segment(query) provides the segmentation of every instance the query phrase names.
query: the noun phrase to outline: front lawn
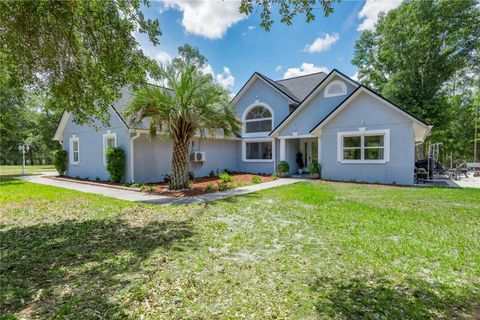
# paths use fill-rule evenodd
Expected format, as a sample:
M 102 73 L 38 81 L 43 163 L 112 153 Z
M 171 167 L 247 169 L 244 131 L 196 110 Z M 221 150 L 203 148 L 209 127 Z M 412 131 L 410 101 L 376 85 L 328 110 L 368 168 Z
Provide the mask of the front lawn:
M 55 168 L 51 165 L 33 165 L 35 166 L 26 165 L 25 168 L 26 170 L 26 174 L 37 174 L 43 172 L 50 172 L 55 171 Z M 21 175 L 22 173 L 22 166 L 20 165 L 0 165 L 0 175 Z
M 329 319 L 377 319 L 474 318 L 480 315 L 480 189 L 429 189 L 305 182 L 207 204 L 171 207 L 156 207 L 4 178 L 0 187 L 0 315 L 13 315 L 20 318 L 65 318 L 204 319 L 261 318 Z

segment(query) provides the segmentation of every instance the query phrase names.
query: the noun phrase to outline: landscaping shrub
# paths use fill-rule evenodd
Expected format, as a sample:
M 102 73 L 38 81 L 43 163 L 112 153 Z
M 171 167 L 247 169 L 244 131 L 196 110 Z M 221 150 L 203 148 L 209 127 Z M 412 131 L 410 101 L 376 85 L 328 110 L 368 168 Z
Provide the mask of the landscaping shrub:
M 277 167 L 277 170 L 280 172 L 289 172 L 290 169 L 289 166 L 288 162 L 284 161 L 280 161 Z
M 229 173 L 225 172 L 219 174 L 219 178 L 225 183 L 231 182 L 233 178 L 232 177 Z
M 210 193 L 210 192 L 214 192 L 215 191 L 215 187 L 211 184 L 208 184 L 206 187 L 206 191 Z
M 257 184 L 262 182 L 262 179 L 261 178 L 257 176 L 253 176 L 252 179 L 252 183 Z
M 56 150 L 52 153 L 53 163 L 58 173 L 62 176 L 65 174 L 67 167 L 67 157 L 68 155 L 66 150 Z
M 311 174 L 319 174 L 320 172 L 320 164 L 316 161 L 312 161 L 309 165 L 309 170 Z
M 109 173 L 110 177 L 113 182 L 121 182 L 124 172 L 125 164 L 125 155 L 123 149 L 118 147 L 109 147 L 106 152 L 107 170 Z

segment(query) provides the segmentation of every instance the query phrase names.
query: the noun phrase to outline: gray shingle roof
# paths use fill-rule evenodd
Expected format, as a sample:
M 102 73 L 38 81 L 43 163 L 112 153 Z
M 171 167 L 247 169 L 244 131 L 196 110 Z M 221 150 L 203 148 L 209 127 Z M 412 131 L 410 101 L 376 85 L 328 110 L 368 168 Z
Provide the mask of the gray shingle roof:
M 125 114 L 128 108 L 129 103 L 134 96 L 134 94 L 132 90 L 128 88 L 124 88 L 122 91 L 121 98 L 112 106 L 121 119 L 126 125 L 129 129 L 148 130 L 150 123 L 150 118 L 145 118 L 140 122 L 136 124 L 131 125 L 129 120 Z M 175 93 L 172 89 L 159 86 L 152 84 L 147 84 L 150 86 L 155 86 L 168 91 L 172 95 Z
M 296 97 L 298 101 L 302 101 L 327 75 L 327 74 L 323 72 L 318 72 L 320 73 L 315 73 L 302 76 L 284 79 L 275 81 L 276 83 L 286 88 Z

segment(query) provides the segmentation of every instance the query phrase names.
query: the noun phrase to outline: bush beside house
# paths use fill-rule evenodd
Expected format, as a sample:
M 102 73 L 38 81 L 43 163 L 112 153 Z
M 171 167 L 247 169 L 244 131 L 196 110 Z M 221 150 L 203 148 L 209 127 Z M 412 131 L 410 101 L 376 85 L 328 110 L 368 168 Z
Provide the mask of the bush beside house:
M 121 182 L 124 173 L 125 163 L 125 155 L 123 149 L 119 147 L 111 147 L 107 149 L 106 153 L 107 171 L 109 172 L 111 180 L 114 182 Z
M 52 154 L 53 163 L 58 173 L 62 176 L 64 175 L 67 169 L 67 157 L 68 155 L 66 150 L 55 150 Z

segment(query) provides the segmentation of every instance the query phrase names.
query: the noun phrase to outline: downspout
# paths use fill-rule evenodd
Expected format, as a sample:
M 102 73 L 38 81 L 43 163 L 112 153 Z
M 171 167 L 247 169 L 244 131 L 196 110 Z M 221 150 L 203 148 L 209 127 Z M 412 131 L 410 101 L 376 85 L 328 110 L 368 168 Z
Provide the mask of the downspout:
M 133 183 L 135 182 L 134 175 L 134 140 L 136 139 L 140 136 L 140 132 L 132 131 L 132 132 L 136 134 L 132 137 L 131 136 L 130 145 L 130 170 L 131 182 Z

